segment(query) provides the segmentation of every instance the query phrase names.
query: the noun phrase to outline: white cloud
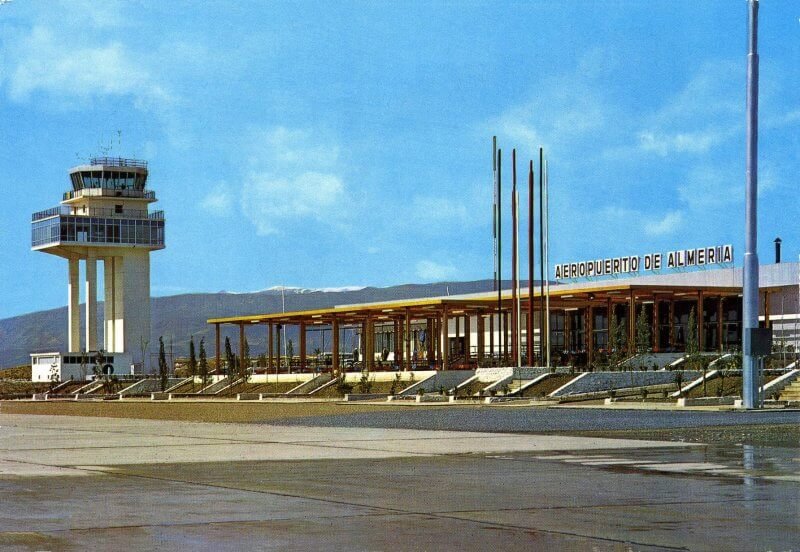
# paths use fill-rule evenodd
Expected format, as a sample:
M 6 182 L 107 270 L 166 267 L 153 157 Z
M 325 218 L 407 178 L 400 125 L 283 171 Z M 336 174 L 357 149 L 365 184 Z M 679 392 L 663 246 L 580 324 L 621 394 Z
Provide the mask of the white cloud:
M 717 130 L 709 129 L 703 131 L 666 133 L 648 131 L 639 133 L 639 146 L 642 151 L 651 152 L 664 157 L 673 153 L 705 153 L 722 140 L 723 134 Z
M 683 223 L 683 214 L 679 211 L 669 211 L 663 218 L 647 222 L 644 227 L 646 234 L 653 236 L 661 236 L 674 233 L 675 231 L 679 230 Z
M 430 281 L 430 280 L 439 281 L 455 277 L 458 271 L 453 265 L 440 263 L 430 260 L 421 260 L 416 263 L 416 273 L 419 278 Z
M 426 221 L 429 222 L 433 214 L 439 220 L 445 219 L 448 223 L 455 223 L 466 224 L 475 218 L 470 216 L 470 211 L 465 202 L 465 197 L 454 198 L 427 196 L 414 196 L 409 206 L 410 210 L 409 217 L 418 223 Z
M 301 129 L 278 126 L 269 129 L 256 131 L 251 134 L 247 148 L 250 153 L 249 161 L 254 166 L 260 168 L 268 168 L 273 167 L 285 170 L 295 170 L 313 166 L 317 169 L 336 167 L 339 157 L 339 147 L 331 140 L 308 129 Z
M 772 129 L 787 126 L 797 125 L 800 121 L 800 109 L 794 109 L 778 115 L 765 117 L 761 121 L 764 127 Z
M 232 194 L 228 185 L 224 183 L 217 183 L 212 189 L 201 201 L 200 205 L 202 209 L 213 215 L 220 216 L 224 216 L 230 214 L 232 210 Z
M 322 221 L 334 218 L 338 209 L 333 207 L 344 197 L 344 184 L 336 175 L 313 172 L 305 172 L 295 176 L 287 177 L 280 177 L 273 174 L 259 173 L 251 173 L 246 179 L 242 192 L 242 209 L 246 216 L 252 221 L 260 235 L 276 234 L 284 221 L 307 217 Z
M 612 64 L 604 65 L 598 60 L 614 58 L 613 54 L 599 50 L 589 50 L 578 62 L 574 71 L 544 79 L 534 91 L 527 102 L 509 108 L 487 124 L 487 131 L 498 134 L 499 143 L 509 143 L 517 145 L 521 151 L 532 153 L 540 146 L 544 146 L 546 150 L 564 153 L 581 147 L 584 140 L 602 131 L 614 119 L 612 106 L 603 95 L 599 81 Z M 504 155 L 510 159 L 510 151 L 505 151 Z
M 107 41 L 103 45 L 88 47 L 75 46 L 70 37 L 60 36 L 45 26 L 35 26 L 11 46 L 7 53 L 6 68 L 8 93 L 13 101 L 26 101 L 33 93 L 40 92 L 59 98 L 88 99 L 104 96 L 130 96 L 141 107 L 169 103 L 173 100 L 165 88 L 152 77 L 139 58 L 118 41 Z
M 639 210 L 623 207 L 610 205 L 599 209 L 599 215 L 601 219 L 615 225 L 619 225 L 621 221 L 625 221 L 626 227 L 643 228 L 645 234 L 649 236 L 659 237 L 673 233 L 681 228 L 684 220 L 683 213 L 677 210 L 671 211 L 662 216 L 655 214 L 649 214 Z
M 333 141 L 307 129 L 294 129 L 280 126 L 271 129 L 256 131 L 250 135 L 246 148 L 249 153 L 250 170 L 243 178 L 244 182 L 241 193 L 241 209 L 256 227 L 260 235 L 274 234 L 288 223 L 302 219 L 339 225 L 342 214 L 348 211 L 342 203 L 345 198 L 346 189 L 339 164 L 339 147 Z
M 690 169 L 683 184 L 678 186 L 678 196 L 692 211 L 707 211 L 716 210 L 742 200 L 744 196 L 744 168 L 737 172 L 728 167 L 722 168 L 708 164 L 704 164 Z
M 733 62 L 723 61 L 714 63 L 709 62 L 701 65 L 684 87 L 664 102 L 662 106 L 644 120 L 644 129 L 638 132 L 638 149 L 643 152 L 656 154 L 663 157 L 677 153 L 704 154 L 734 136 L 741 127 L 743 104 L 741 98 L 740 67 Z

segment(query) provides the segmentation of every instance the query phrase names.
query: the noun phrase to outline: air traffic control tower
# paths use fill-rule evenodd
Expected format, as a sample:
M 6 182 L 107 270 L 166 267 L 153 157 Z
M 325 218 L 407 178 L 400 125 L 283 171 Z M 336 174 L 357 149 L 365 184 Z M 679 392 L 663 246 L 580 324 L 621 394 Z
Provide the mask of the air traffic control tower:
M 149 212 L 148 205 L 157 201 L 154 192 L 146 188 L 148 170 L 146 161 L 104 157 L 90 159 L 89 163 L 69 170 L 73 190 L 65 192 L 60 206 L 32 214 L 32 249 L 68 259 L 68 352 L 32 354 L 32 380 L 37 381 L 83 379 L 92 375 L 92 368 L 100 358 L 107 372 L 126 374 L 140 371 L 145 353 L 143 347 L 150 339 L 150 251 L 164 248 L 164 216 L 162 211 Z M 98 261 L 102 261 L 105 323 L 102 342 L 98 344 L 97 303 Z M 84 261 L 83 279 L 86 309 L 84 324 L 86 334 L 81 342 L 80 289 L 80 261 Z

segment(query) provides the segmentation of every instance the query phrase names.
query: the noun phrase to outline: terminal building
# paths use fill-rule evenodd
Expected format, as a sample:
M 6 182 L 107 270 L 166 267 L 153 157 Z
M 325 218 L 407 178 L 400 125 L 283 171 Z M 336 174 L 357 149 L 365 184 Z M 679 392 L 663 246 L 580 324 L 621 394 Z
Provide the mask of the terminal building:
M 148 168 L 144 160 L 103 157 L 90 159 L 89 163 L 69 170 L 72 189 L 64 193 L 59 206 L 32 215 L 32 249 L 67 259 L 67 305 L 68 309 L 67 350 L 32 354 L 32 380 L 37 381 L 84 379 L 91 376 L 98 365 L 104 373 L 133 374 L 141 372 L 142 358 L 150 338 L 150 252 L 165 248 L 163 211 L 150 211 L 148 206 L 156 201 L 155 193 L 147 188 Z M 98 341 L 98 263 L 102 265 L 104 297 L 104 324 L 102 341 Z M 84 335 L 81 339 L 80 292 L 80 266 L 82 261 L 85 298 Z
M 636 271 L 615 270 L 611 259 L 608 277 L 563 278 L 581 269 L 564 265 L 555 268 L 562 281 L 550 283 L 547 289 L 521 287 L 517 298 L 512 290 L 376 303 L 342 305 L 320 310 L 258 314 L 209 319 L 216 331 L 216 359 L 220 367 L 220 327 L 238 326 L 240 355 L 247 328 L 262 327 L 267 339 L 268 367 L 273 368 L 280 364 L 281 328 L 295 325 L 299 331 L 299 371 L 310 370 L 306 344 L 308 332 L 323 329 L 330 331 L 328 364 L 334 373 L 356 366 L 362 369 L 447 370 L 500 366 L 528 366 L 546 366 L 548 349 L 551 365 L 601 369 L 606 365 L 614 337 L 609 336 L 613 320 L 626 347 L 646 335 L 646 348 L 656 359 L 659 353 L 682 353 L 692 341 L 700 351 L 733 352 L 742 350 L 742 269 L 733 266 L 732 246 L 709 248 L 715 252 L 711 262 L 687 264 L 687 253 L 644 256 L 626 264 Z M 791 353 L 800 350 L 800 263 L 777 263 L 760 266 L 760 319 L 763 326 L 772 328 L 774 349 Z M 359 336 L 356 350 L 342 340 L 343 331 Z M 520 323 L 514 326 L 515 308 Z M 540 323 L 549 317 L 549 327 Z

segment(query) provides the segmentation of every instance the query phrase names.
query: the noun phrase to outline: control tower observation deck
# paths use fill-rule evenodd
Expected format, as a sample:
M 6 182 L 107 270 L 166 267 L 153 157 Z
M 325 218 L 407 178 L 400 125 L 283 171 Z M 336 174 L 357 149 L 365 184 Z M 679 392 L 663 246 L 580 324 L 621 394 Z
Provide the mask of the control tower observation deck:
M 165 248 L 163 211 L 149 211 L 148 206 L 156 201 L 154 192 L 146 188 L 148 173 L 147 162 L 139 160 L 103 157 L 90 159 L 89 164 L 74 167 L 69 172 L 73 190 L 65 192 L 59 206 L 32 214 L 32 249 L 68 258 L 68 353 L 91 352 L 102 349 L 132 363 L 142 361 L 142 344 L 150 341 L 150 251 Z M 97 260 L 103 260 L 105 307 L 105 322 L 103 346 L 97 347 Z M 79 263 L 82 259 L 85 264 L 84 274 L 86 309 L 84 343 L 80 338 L 80 312 Z

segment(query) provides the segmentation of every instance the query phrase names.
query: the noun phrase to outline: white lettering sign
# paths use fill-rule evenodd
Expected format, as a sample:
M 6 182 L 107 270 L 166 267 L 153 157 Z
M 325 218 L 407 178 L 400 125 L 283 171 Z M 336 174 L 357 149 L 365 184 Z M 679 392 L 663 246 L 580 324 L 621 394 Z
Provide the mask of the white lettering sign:
M 726 245 L 671 251 L 665 254 L 659 253 L 652 253 L 641 256 L 631 256 L 600 259 L 588 261 L 559 264 L 555 265 L 555 279 L 559 280 L 579 278 L 588 278 L 621 274 L 637 273 L 641 270 L 648 271 L 658 271 L 664 267 L 672 269 L 730 263 L 733 263 L 733 245 Z

